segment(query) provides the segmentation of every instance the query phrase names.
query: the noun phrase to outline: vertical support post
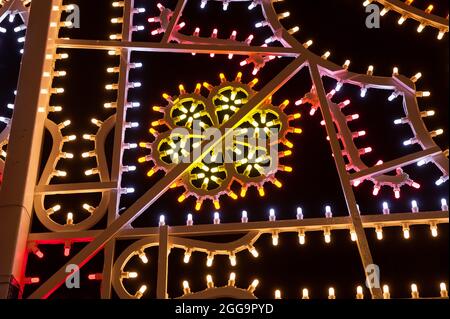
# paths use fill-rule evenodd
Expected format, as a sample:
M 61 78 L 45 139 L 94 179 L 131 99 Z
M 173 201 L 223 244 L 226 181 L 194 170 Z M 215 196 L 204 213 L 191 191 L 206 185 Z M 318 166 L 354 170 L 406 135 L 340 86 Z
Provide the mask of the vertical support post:
M 8 158 L 5 165 L 4 177 L 0 194 L 0 242 L 2 243 L 0 269 L 0 298 L 18 298 L 21 294 L 19 286 L 25 269 L 27 250 L 26 246 L 31 221 L 34 192 L 39 168 L 41 149 L 46 112 L 41 110 L 46 108 L 50 97 L 50 93 L 41 91 L 50 87 L 51 80 L 43 78 L 43 71 L 51 71 L 53 60 L 46 60 L 46 53 L 53 53 L 55 49 L 54 45 L 57 33 L 57 28 L 51 28 L 51 22 L 60 16 L 58 11 L 52 11 L 52 6 L 60 4 L 61 0 L 42 0 L 32 2 L 29 26 L 20 73 L 14 114 L 8 148 Z
M 159 234 L 159 247 L 158 262 L 157 285 L 157 299 L 168 299 L 167 292 L 168 268 L 168 257 L 170 250 L 168 244 L 168 226 L 166 225 L 160 227 Z
M 128 99 L 128 90 L 129 66 L 131 53 L 128 48 L 122 48 L 120 56 L 120 68 L 118 84 L 118 89 L 115 130 L 114 135 L 114 142 L 111 177 L 111 181 L 116 183 L 116 188 L 111 191 L 110 201 L 108 211 L 108 226 L 117 218 L 120 200 L 121 179 L 122 159 L 123 155 L 124 129 L 124 124 L 126 120 L 126 114 Z M 115 248 L 115 240 L 111 239 L 105 246 L 103 274 L 101 289 L 101 299 L 110 299 L 112 286 L 111 283 L 112 270 L 114 262 Z M 123 16 L 122 41 L 130 42 L 132 39 L 133 11 L 134 7 L 134 0 L 124 2 Z
M 355 197 L 351 184 L 350 178 L 345 168 L 345 162 L 341 150 L 328 102 L 325 90 L 317 64 L 310 64 L 310 71 L 313 83 L 316 89 L 320 103 L 320 107 L 330 141 L 331 148 L 333 153 L 335 162 L 348 209 L 357 237 L 357 244 L 366 277 L 367 277 L 367 270 L 369 265 L 373 264 L 373 261 L 365 232 L 362 223 L 360 214 L 357 205 Z M 377 288 L 370 288 L 373 299 L 383 299 L 381 288 Z

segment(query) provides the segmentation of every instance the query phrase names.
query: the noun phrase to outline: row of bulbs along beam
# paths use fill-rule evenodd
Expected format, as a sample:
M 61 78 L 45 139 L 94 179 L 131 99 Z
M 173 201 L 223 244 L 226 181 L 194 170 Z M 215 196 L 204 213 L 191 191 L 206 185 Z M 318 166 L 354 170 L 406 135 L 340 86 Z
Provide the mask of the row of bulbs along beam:
M 416 32 L 421 33 L 428 25 L 429 24 L 425 21 L 419 21 L 419 25 Z M 411 17 L 406 14 L 404 14 L 398 19 L 398 23 L 399 25 L 403 25 L 405 21 L 409 18 Z M 442 30 L 438 30 L 437 40 L 442 40 L 444 36 L 447 31 L 443 29 Z M 380 15 L 383 16 L 391 10 L 392 9 L 388 6 L 384 6 L 382 10 L 380 11 Z M 423 11 L 427 14 L 431 14 L 434 8 L 435 7 L 431 4 L 427 6 L 427 8 Z M 364 1 L 363 6 L 366 7 L 371 4 L 375 0 L 368 0 Z M 406 0 L 405 2 L 408 6 L 412 4 L 414 0 Z
M 406 14 L 402 14 L 398 21 L 398 25 L 403 25 L 405 21 L 410 18 L 415 19 L 414 17 Z M 430 24 L 425 21 L 419 21 L 419 25 L 416 32 L 420 33 Z M 262 0 L 253 0 L 248 7 L 249 10 L 253 10 L 256 7 L 261 4 Z M 386 4 L 380 12 L 380 16 L 385 16 L 390 10 L 391 12 L 391 7 Z M 224 11 L 227 11 L 229 6 L 230 2 L 229 0 L 220 0 L 222 3 L 222 7 Z M 443 30 L 438 30 L 437 40 L 442 40 L 447 30 L 441 29 Z M 423 11 L 427 14 L 431 14 L 434 8 L 435 7 L 431 4 Z M 200 8 L 204 9 L 210 0 L 200 0 Z M 372 0 L 367 0 L 363 2 L 363 6 L 366 7 L 376 1 Z M 287 12 L 278 17 L 281 18 L 285 18 L 289 16 L 289 12 Z M 406 0 L 405 3 L 410 6 L 414 0 Z M 277 2 L 281 2 L 284 0 L 272 0 L 273 3 Z
M 143 284 L 133 296 L 137 299 L 141 299 L 148 290 L 148 286 Z M 439 286 L 440 290 L 440 298 L 448 298 L 448 292 L 446 282 L 441 282 Z M 134 279 L 139 277 L 138 272 L 123 272 L 121 275 L 121 279 Z M 419 291 L 417 284 L 413 283 L 411 286 L 411 298 L 416 299 L 420 298 Z M 215 284 L 212 275 L 206 275 L 207 289 L 215 289 Z M 192 293 L 188 281 L 184 280 L 182 283 L 183 292 L 184 296 Z M 384 300 L 385 299 L 391 299 L 391 294 L 389 286 L 386 284 L 382 286 Z M 254 279 L 247 289 L 250 293 L 254 293 L 259 283 L 259 279 Z M 360 285 L 356 287 L 356 299 L 364 299 L 364 288 Z M 236 283 L 236 273 L 232 272 L 229 277 L 227 285 L 229 287 L 234 287 Z M 40 277 L 27 277 L 25 280 L 25 284 L 36 284 L 40 282 Z M 328 299 L 336 299 L 336 290 L 332 287 L 328 287 Z M 308 288 L 302 288 L 301 299 L 310 299 L 310 292 Z M 102 276 L 101 272 L 96 274 L 88 274 L 88 280 L 102 280 Z M 274 293 L 274 299 L 282 299 L 282 295 L 281 290 L 277 289 Z
M 384 225 L 381 223 L 374 226 L 377 239 L 382 241 L 383 237 L 383 227 L 395 227 L 391 225 Z M 404 240 L 411 238 L 410 226 L 407 222 L 401 223 Z M 331 243 L 331 236 L 332 226 L 324 226 L 323 229 L 325 243 Z M 37 243 L 29 246 L 30 251 L 40 258 L 44 258 L 44 253 L 39 249 Z M 438 224 L 434 221 L 429 221 L 432 238 L 438 236 Z M 298 232 L 300 246 L 306 244 L 306 231 L 300 228 Z M 280 230 L 272 230 L 272 244 L 278 247 Z M 188 264 L 192 254 L 196 248 L 186 248 L 183 261 Z M 211 252 L 207 254 L 206 266 L 211 267 L 213 264 L 215 254 Z M 148 258 L 143 249 L 136 252 L 143 263 L 148 263 Z M 72 243 L 68 240 L 64 245 L 64 255 L 69 257 Z M 230 265 L 237 266 L 237 260 L 235 252 L 229 252 Z M 253 245 L 248 245 L 247 250 L 256 258 L 260 255 Z M 270 209 L 269 214 L 269 222 L 276 222 L 276 214 L 274 209 Z M 325 206 L 325 218 L 332 218 L 331 206 Z M 441 199 L 441 207 L 442 211 L 448 211 L 447 199 Z M 246 210 L 242 212 L 241 223 L 248 223 L 248 214 Z M 217 225 L 220 224 L 220 213 L 215 211 L 213 223 Z M 302 208 L 298 207 L 296 216 L 297 220 L 303 220 L 303 215 Z M 188 213 L 186 224 L 188 226 L 193 226 L 193 215 Z M 165 215 L 160 215 L 159 220 L 159 228 L 166 225 Z M 357 238 L 355 230 L 351 227 L 350 232 L 351 241 L 356 242 Z M 73 225 L 73 213 L 67 213 L 67 225 Z M 416 201 L 412 201 L 412 213 L 420 212 Z M 383 202 L 383 214 L 389 214 L 390 212 L 387 202 Z M 61 209 L 61 205 L 56 205 L 47 212 L 51 214 Z M 84 203 L 83 206 L 87 211 L 93 212 L 94 208 Z
M 448 292 L 446 283 L 442 282 L 439 286 L 440 290 L 440 294 L 441 298 L 448 298 Z M 411 296 L 414 300 L 419 298 L 419 293 L 417 284 L 413 283 L 411 286 Z M 184 281 L 182 282 L 184 296 L 192 293 L 188 281 Z M 382 288 L 383 290 L 383 299 L 390 299 L 391 297 L 389 286 L 385 284 Z M 356 291 L 356 299 L 364 299 L 364 290 L 362 286 L 357 286 Z M 207 288 L 210 289 L 215 288 L 215 284 L 211 275 L 206 275 Z M 233 271 L 229 276 L 228 285 L 230 287 L 234 287 L 236 282 L 236 275 Z M 255 279 L 250 285 L 247 289 L 249 292 L 253 293 L 256 289 L 259 284 L 259 280 Z M 336 299 L 336 290 L 332 287 L 328 287 L 328 299 Z M 302 288 L 301 299 L 310 299 L 310 291 L 306 288 Z M 134 296 L 137 298 L 141 298 L 143 294 L 147 289 L 147 285 L 143 285 Z M 274 299 L 282 299 L 282 294 L 281 290 L 277 289 L 274 293 Z M 132 273 L 125 273 L 124 276 L 130 276 L 127 278 L 137 278 L 137 273 L 130 272 Z
M 248 10 L 252 10 L 261 4 L 262 0 L 253 0 L 248 7 Z M 421 21 L 417 29 L 417 33 L 421 33 L 428 25 L 426 21 Z M 405 21 L 409 18 L 414 18 L 405 14 L 400 17 L 398 21 L 398 25 L 403 25 Z M 222 4 L 223 11 L 227 11 L 229 7 L 230 1 L 228 0 L 220 0 Z M 380 15 L 383 16 L 391 10 L 390 6 L 384 6 L 382 10 L 380 11 Z M 447 31 L 445 30 L 439 30 L 438 32 L 437 39 L 439 40 L 443 39 L 444 36 Z M 427 14 L 431 14 L 434 8 L 430 3 L 424 11 Z M 204 9 L 210 0 L 200 0 L 200 8 Z M 363 6 L 366 7 L 376 1 L 372 0 L 367 0 L 363 2 Z M 405 3 L 410 6 L 414 0 L 406 0 Z M 282 16 L 282 18 L 289 17 L 289 11 Z M 277 2 L 281 2 L 284 0 L 272 0 L 273 3 Z
M 446 283 L 441 282 L 439 286 L 440 290 L 440 298 L 448 298 L 448 292 Z M 417 284 L 413 283 L 411 286 L 411 298 L 416 299 L 420 298 L 419 292 Z M 140 299 L 148 289 L 148 285 L 142 285 L 138 291 L 134 295 L 135 298 Z M 391 297 L 390 287 L 386 284 L 382 286 L 384 300 L 385 299 L 390 299 Z M 182 284 L 184 296 L 188 295 L 192 293 L 190 287 L 189 282 L 185 280 Z M 253 294 L 259 284 L 259 279 L 254 279 L 247 289 L 251 293 Z M 356 287 L 356 299 L 364 299 L 364 288 L 360 285 Z M 126 272 L 122 274 L 122 279 L 133 279 L 138 277 L 138 273 L 134 272 Z M 212 275 L 206 275 L 207 289 L 214 289 L 215 286 Z M 229 277 L 227 285 L 229 287 L 234 287 L 236 282 L 236 274 L 232 272 Z M 332 287 L 328 287 L 328 299 L 336 299 L 336 290 Z M 303 288 L 301 294 L 301 299 L 310 299 L 310 292 L 308 288 Z M 282 299 L 282 292 L 278 288 L 274 293 L 274 299 Z M 95 280 L 99 280 L 99 274 L 91 274 L 88 279 Z

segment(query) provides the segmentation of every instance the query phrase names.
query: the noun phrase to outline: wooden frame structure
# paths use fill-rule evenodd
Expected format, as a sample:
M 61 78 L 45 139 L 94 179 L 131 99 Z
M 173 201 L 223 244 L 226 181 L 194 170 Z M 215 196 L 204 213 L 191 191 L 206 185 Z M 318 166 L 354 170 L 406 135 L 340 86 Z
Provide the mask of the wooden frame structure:
M 399 227 L 419 224 L 431 226 L 449 222 L 448 207 L 442 211 L 370 216 L 359 212 L 352 187 L 355 181 L 371 180 L 374 184 L 397 188 L 412 182 L 401 172 L 395 178 L 384 174 L 420 161 L 433 162 L 443 174 L 438 181 L 445 182 L 449 175 L 448 151 L 443 152 L 433 141 L 436 132 L 429 132 L 422 120 L 417 98 L 427 94 L 416 90 L 414 77 L 410 79 L 395 71 L 392 77 L 374 76 L 370 66 L 366 75 L 348 71 L 349 61 L 342 67 L 328 60 L 329 52 L 320 57 L 308 50 L 309 43 L 301 44 L 281 25 L 272 0 L 256 0 L 255 6 L 260 5 L 264 14 L 266 26 L 272 30 L 273 36 L 270 41 L 279 41 L 283 47 L 255 47 L 239 41 L 185 36 L 179 33 L 177 26 L 187 0 L 179 0 L 175 10 L 161 9 L 161 29 L 164 35 L 160 43 L 132 41 L 134 14 L 139 14 L 132 0 L 116 1 L 117 6 L 123 7 L 122 33 L 110 41 L 58 39 L 61 11 L 65 10 L 61 0 L 32 1 L 27 38 L 20 77 L 3 183 L 0 195 L 2 226 L 0 240 L 6 245 L 1 255 L 8 258 L 0 267 L 0 277 L 12 276 L 24 284 L 25 250 L 36 251 L 39 244 L 60 244 L 86 242 L 86 246 L 66 263 L 82 267 L 101 250 L 105 252 L 101 294 L 102 298 L 110 298 L 112 286 L 122 298 L 140 298 L 143 294 L 127 292 L 120 283 L 124 264 L 129 257 L 144 248 L 154 245 L 159 246 L 157 298 L 167 298 L 168 256 L 172 248 L 201 251 L 208 255 L 223 254 L 233 256 L 236 252 L 253 249 L 253 245 L 262 233 L 296 232 L 300 235 L 310 231 L 321 231 L 329 234 L 332 230 L 347 229 L 355 237 L 364 270 L 374 263 L 364 228 Z M 313 82 L 314 93 L 310 104 L 321 111 L 350 217 L 322 218 L 211 225 L 197 225 L 132 229 L 127 227 L 149 207 L 196 162 L 204 156 L 207 150 L 192 163 L 182 163 L 171 170 L 134 203 L 119 215 L 119 198 L 132 190 L 122 186 L 121 177 L 123 172 L 122 155 L 131 146 L 123 141 L 126 128 L 126 114 L 131 102 L 128 100 L 130 60 L 131 52 L 149 52 L 215 54 L 232 54 L 248 56 L 251 64 L 258 57 L 278 56 L 292 58 L 292 62 L 259 91 L 243 108 L 219 128 L 225 139 L 226 129 L 237 127 L 249 112 L 258 108 L 265 99 L 273 94 L 303 68 L 308 68 Z M 54 61 L 62 57 L 60 49 L 104 50 L 120 56 L 119 77 L 117 85 L 118 96 L 115 115 L 101 123 L 97 134 L 91 138 L 96 146 L 99 182 L 51 185 L 50 181 L 59 158 L 62 145 L 74 139 L 60 132 L 65 127 L 47 120 L 50 96 L 57 93 L 48 74 L 55 74 Z M 350 148 L 342 150 L 335 124 L 338 120 L 339 114 L 324 87 L 322 77 L 331 77 L 341 84 L 348 83 L 360 87 L 365 93 L 369 89 L 387 90 L 403 98 L 405 117 L 414 134 L 414 142 L 419 144 L 423 150 L 373 167 L 358 167 L 361 153 Z M 47 220 L 49 211 L 43 205 L 43 197 L 52 194 L 74 194 L 79 193 L 102 193 L 101 205 L 92 209 L 92 216 L 80 224 L 58 225 Z M 225 288 L 209 287 L 205 292 L 187 293 L 182 297 L 252 297 L 255 286 L 248 291 L 232 286 Z M 47 298 L 69 277 L 64 266 L 38 287 L 29 298 Z M 55 146 L 42 176 L 37 180 L 40 151 L 44 129 L 50 130 Z M 240 233 L 244 235 L 239 241 L 224 244 L 216 244 L 188 239 L 182 236 L 225 234 Z M 108 172 L 103 147 L 107 134 L 115 128 L 112 171 Z M 53 232 L 28 234 L 33 206 L 38 218 Z M 121 239 L 141 239 L 114 260 L 115 241 Z M 108 225 L 105 230 L 89 230 L 107 213 Z M 0 281 L 0 296 L 7 296 L 11 283 L 9 279 Z M 371 292 L 372 298 L 384 298 L 381 288 L 372 287 Z M 349 172 L 344 156 L 353 164 L 353 172 Z M 429 25 L 443 21 L 432 18 Z M 406 10 L 401 4 L 398 10 Z M 26 150 L 22 145 L 31 145 Z M 353 142 L 349 136 L 348 145 Z

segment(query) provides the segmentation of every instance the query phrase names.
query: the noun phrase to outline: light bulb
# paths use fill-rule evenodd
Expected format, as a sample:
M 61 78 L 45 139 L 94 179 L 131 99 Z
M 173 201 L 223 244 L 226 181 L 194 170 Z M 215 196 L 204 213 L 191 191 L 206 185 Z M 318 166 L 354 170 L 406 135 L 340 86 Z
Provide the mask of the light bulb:
M 328 290 L 328 299 L 336 299 L 335 292 L 334 288 L 332 287 L 331 286 Z
M 443 198 L 442 200 L 441 198 L 441 207 L 442 211 L 448 211 L 448 207 L 447 200 Z
M 138 277 L 138 273 L 136 272 L 123 272 L 121 276 L 122 278 L 129 279 L 133 279 Z
M 330 218 L 332 217 L 332 213 L 331 208 L 330 206 L 325 206 L 325 216 L 326 218 Z
M 214 259 L 214 255 L 210 253 L 209 255 L 208 253 L 207 260 L 207 264 L 206 262 L 207 267 L 211 267 L 213 263 Z
M 66 224 L 69 225 L 73 225 L 73 213 L 69 212 L 68 214 L 67 212 Z
M 390 299 L 390 293 L 388 285 L 383 285 L 383 298 L 386 299 Z
M 193 224 L 193 215 L 189 213 L 187 216 L 187 223 L 186 221 L 187 226 L 192 226 Z
M 146 292 L 147 288 L 147 286 L 146 285 L 142 285 L 136 294 L 135 293 L 135 298 L 139 299 L 142 298 L 143 294 Z
M 302 231 L 299 231 L 298 238 L 299 236 L 299 243 L 300 245 L 304 245 L 305 243 L 305 233 L 302 229 Z
M 324 231 L 324 239 L 325 243 L 329 244 L 331 241 L 331 233 L 329 228 L 326 228 Z
M 272 242 L 273 246 L 278 246 L 279 242 L 279 237 L 278 232 L 274 232 L 272 235 Z
M 448 293 L 446 284 L 443 282 L 441 283 L 440 284 L 440 294 L 442 298 L 448 298 Z
M 302 299 L 309 299 L 309 292 L 307 288 L 304 288 L 302 291 Z
M 254 279 L 250 285 L 247 290 L 251 293 L 253 293 L 258 285 L 259 285 L 259 280 L 255 279 L 255 281 Z
M 220 214 L 217 212 L 215 212 L 214 215 L 214 224 L 220 224 Z
M 377 238 L 378 240 L 382 240 L 383 238 L 383 234 L 382 227 L 380 226 L 376 226 L 376 230 L 375 228 Z
M 160 227 L 165 226 L 165 215 L 160 215 L 159 220 L 159 225 Z
M 350 233 L 351 237 L 351 241 L 356 242 L 357 240 L 357 235 L 355 231 L 353 230 L 351 230 Z
M 275 211 L 274 209 L 270 209 L 269 214 L 269 221 L 275 221 L 276 219 Z
M 148 258 L 143 250 L 140 250 L 138 253 L 138 255 L 141 260 L 144 264 L 147 264 L 148 262 Z
M 419 298 L 419 294 L 417 285 L 414 282 L 411 286 L 411 295 L 413 299 L 417 299 Z
M 236 281 L 236 275 L 233 271 L 232 273 L 230 273 L 228 284 L 228 286 L 234 286 Z
M 296 217 L 298 220 L 302 220 L 304 216 L 303 217 L 303 212 L 301 207 L 297 207 L 297 213 Z
M 207 287 L 210 288 L 214 288 L 214 284 L 212 276 L 208 274 L 206 277 L 207 281 Z
M 191 292 L 189 285 L 189 282 L 187 281 L 183 281 L 183 290 L 184 294 L 190 294 Z
M 237 265 L 237 260 L 236 256 L 233 252 L 229 254 L 229 258 L 231 266 L 233 266 L 233 267 Z
M 357 290 L 356 299 L 364 299 L 363 289 L 362 286 L 357 286 Z
M 189 263 L 191 255 L 192 255 L 192 251 L 188 249 L 189 250 L 186 250 L 184 255 L 183 262 L 187 264 L 188 263 Z
M 436 238 L 438 235 L 438 231 L 436 223 L 432 223 L 430 224 L 430 228 L 432 236 L 432 237 Z
M 247 223 L 248 221 L 248 215 L 247 211 L 243 210 L 245 211 L 242 211 L 242 215 L 241 220 L 242 223 Z
M 256 247 L 250 246 L 248 248 L 249 252 L 253 255 L 253 257 L 257 258 L 259 255 L 258 251 L 254 248 Z
M 408 226 L 406 225 L 404 225 L 403 228 L 403 235 L 405 239 L 409 239 L 410 237 L 410 230 Z
M 275 293 L 275 299 L 281 299 L 281 291 L 280 290 L 276 290 Z
M 366 95 L 367 93 L 367 88 L 361 88 L 360 95 L 363 99 Z
M 383 214 L 389 214 L 390 212 L 390 210 L 387 202 L 383 202 L 382 207 L 383 205 Z
M 419 210 L 417 203 L 417 201 L 416 200 L 412 200 L 411 205 L 412 211 L 413 213 L 417 213 Z

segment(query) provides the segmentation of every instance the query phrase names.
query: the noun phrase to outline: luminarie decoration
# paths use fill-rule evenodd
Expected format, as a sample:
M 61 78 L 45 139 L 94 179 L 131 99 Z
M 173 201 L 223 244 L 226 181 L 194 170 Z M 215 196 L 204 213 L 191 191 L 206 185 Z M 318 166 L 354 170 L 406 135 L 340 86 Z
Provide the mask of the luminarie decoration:
M 406 77 L 395 66 L 390 77 L 377 76 L 375 67 L 370 64 L 364 74 L 352 73 L 350 59 L 339 65 L 334 63 L 332 52 L 324 50 L 319 56 L 311 52 L 312 40 L 301 43 L 293 35 L 301 30 L 298 26 L 283 27 L 279 20 L 289 18 L 289 12 L 277 12 L 275 0 L 218 0 L 226 12 L 236 2 L 248 2 L 249 12 L 261 9 L 265 20 L 255 22 L 255 31 L 268 28 L 272 35 L 259 44 L 252 34 L 242 36 L 237 30 L 225 36 L 217 29 L 204 31 L 196 27 L 192 36 L 182 32 L 187 23 L 180 21 L 187 0 L 179 0 L 173 10 L 157 3 L 159 15 L 148 20 L 150 27 L 132 24 L 134 15 L 146 13 L 144 8 L 135 8 L 132 1 L 113 1 L 112 6 L 116 13 L 110 23 L 122 25 L 122 34 L 109 34 L 109 40 L 104 41 L 57 38 L 59 29 L 70 25 L 61 22 L 61 14 L 65 9 L 61 0 L 40 0 L 36 6 L 51 5 L 52 11 L 48 18 L 37 19 L 35 27 L 48 28 L 50 37 L 20 38 L 25 44 L 23 71 L 32 73 L 35 61 L 42 62 L 43 72 L 31 78 L 39 83 L 39 93 L 29 91 L 28 78 L 20 76 L 17 100 L 19 113 L 27 104 L 34 117 L 18 113 L 17 117 L 23 116 L 42 132 L 48 130 L 53 140 L 53 147 L 36 184 L 28 185 L 25 180 L 11 180 L 15 173 L 7 168 L 2 188 L 1 204 L 16 199 L 17 190 L 30 189 L 34 196 L 24 199 L 21 207 L 30 212 L 34 208 L 39 221 L 52 232 L 27 234 L 28 229 L 19 231 L 19 239 L 31 257 L 45 261 L 45 244 L 59 245 L 68 262 L 83 266 L 103 248 L 105 257 L 103 273 L 88 274 L 88 279 L 102 281 L 101 298 L 111 298 L 113 288 L 120 298 L 145 298 L 156 288 L 156 298 L 167 298 L 168 255 L 174 249 L 183 250 L 183 263 L 189 264 L 193 254 L 203 254 L 206 266 L 213 267 L 216 256 L 225 255 L 234 269 L 226 283 L 214 282 L 212 273 L 205 274 L 206 282 L 204 291 L 192 292 L 187 277 L 180 286 L 179 298 L 254 298 L 260 279 L 252 279 L 247 289 L 239 288 L 237 265 L 241 254 L 249 254 L 261 263 L 264 259 L 264 251 L 260 251 L 258 241 L 262 235 L 272 236 L 273 246 L 281 245 L 284 233 L 298 233 L 299 246 L 308 245 L 307 232 L 322 232 L 325 245 L 332 245 L 332 231 L 343 230 L 349 231 L 349 239 L 358 246 L 363 268 L 374 263 L 364 229 L 374 229 L 378 240 L 383 240 L 383 228 L 392 227 L 401 228 L 405 239 L 411 238 L 412 228 L 418 225 L 429 225 L 431 238 L 438 237 L 438 225 L 448 222 L 448 208 L 446 198 L 442 200 L 437 211 L 419 211 L 419 202 L 411 203 L 411 212 L 392 214 L 388 202 L 380 203 L 380 215 L 366 215 L 357 205 L 353 188 L 366 181 L 373 183 L 373 195 L 378 197 L 384 187 L 392 189 L 393 200 L 400 199 L 402 186 L 421 190 L 421 185 L 406 172 L 406 166 L 433 164 L 441 174 L 434 179 L 436 188 L 448 181 L 448 150 L 441 150 L 432 139 L 444 132 L 440 127 L 429 131 L 421 118 L 435 115 L 434 110 L 421 110 L 418 101 L 431 95 L 430 91 L 420 91 L 415 86 L 422 73 Z M 193 214 L 187 214 L 186 225 L 170 227 L 170 212 L 155 217 L 155 227 L 143 229 L 127 227 L 171 187 L 183 187 L 184 193 L 179 199 L 180 204 L 190 196 L 195 197 L 195 209 L 200 210 L 204 201 L 209 200 L 219 209 L 221 196 L 244 197 L 249 187 L 256 188 L 261 197 L 265 195 L 264 184 L 270 182 L 280 187 L 282 182 L 274 176 L 278 171 L 291 172 L 291 167 L 279 165 L 267 172 L 247 163 L 250 154 L 254 152 L 249 145 L 243 145 L 247 159 L 215 166 L 203 161 L 208 156 L 220 156 L 209 149 L 203 150 L 187 164 L 182 160 L 203 144 L 202 138 L 194 134 L 194 120 L 199 120 L 200 128 L 234 129 L 241 133 L 249 128 L 257 128 L 260 134 L 268 134 L 268 128 L 276 127 L 278 135 L 277 144 L 283 144 L 280 156 L 287 156 L 298 147 L 287 139 L 288 133 L 301 133 L 294 123 L 306 107 L 312 117 L 321 114 L 346 200 L 349 217 L 333 217 L 332 206 L 326 206 L 324 218 L 307 219 L 308 212 L 298 207 L 291 220 L 277 220 L 275 210 L 268 210 L 269 221 L 253 222 L 249 213 L 243 210 L 240 222 L 221 224 L 219 211 L 210 225 L 195 225 Z M 164 94 L 165 106 L 153 108 L 164 115 L 149 129 L 154 140 L 139 143 L 135 141 L 125 142 L 125 131 L 142 129 L 143 123 L 126 121 L 128 110 L 139 107 L 144 101 L 128 100 L 128 91 L 141 88 L 141 82 L 129 80 L 130 71 L 137 72 L 143 65 L 138 61 L 131 61 L 131 52 L 148 51 L 189 53 L 210 58 L 225 54 L 230 60 L 239 55 L 240 59 L 235 64 L 243 69 L 232 79 L 230 74 L 221 74 L 219 84 L 180 85 L 178 94 Z M 50 113 L 63 111 L 64 106 L 50 105 L 51 95 L 64 95 L 66 88 L 53 86 L 53 78 L 68 76 L 66 70 L 54 68 L 56 60 L 70 62 L 67 49 L 102 50 L 107 58 L 120 57 L 120 65 L 109 65 L 105 72 L 118 75 L 117 81 L 103 84 L 106 91 L 117 92 L 117 101 L 105 101 L 104 106 L 113 115 L 88 119 L 92 126 L 91 132 L 71 132 L 71 119 L 54 122 Z M 386 90 L 386 103 L 403 98 L 404 117 L 394 120 L 394 125 L 409 125 L 413 133 L 403 141 L 404 147 L 417 143 L 422 150 L 390 161 L 368 166 L 363 160 L 364 154 L 374 151 L 370 145 L 357 148 L 354 139 L 363 139 L 369 132 L 364 130 L 352 131 L 347 122 L 360 120 L 357 112 L 346 116 L 341 109 L 355 107 L 357 103 L 336 98 L 335 94 L 349 85 L 359 87 L 361 98 L 369 98 L 372 90 Z M 134 193 L 136 185 L 122 185 L 122 175 L 135 173 L 136 163 L 124 163 L 123 154 L 134 150 L 139 146 L 149 150 L 149 154 L 137 161 L 153 165 L 147 170 L 150 178 L 160 169 L 165 175 L 141 197 L 123 211 L 119 210 L 120 198 Z M 448 32 L 448 22 L 433 15 L 430 6 L 423 12 L 411 6 L 412 1 L 366 1 L 365 5 L 376 2 L 384 6 L 384 13 L 390 10 L 400 13 L 402 24 L 406 18 L 418 20 L 420 32 L 426 27 L 437 28 L 439 40 Z M 289 102 L 275 103 L 277 90 L 305 67 L 309 70 L 313 85 L 309 91 L 296 102 L 294 115 L 287 115 L 284 111 Z M 38 277 L 25 277 L 18 274 L 21 286 L 33 284 L 38 286 L 29 298 L 46 298 L 60 286 L 67 274 L 62 267 L 43 283 Z M 79 202 L 79 208 L 87 217 L 76 211 L 67 211 L 63 202 L 44 206 L 46 195 L 101 193 L 99 203 Z M 242 74 L 263 72 L 266 65 L 278 58 L 293 57 L 289 65 L 267 83 L 256 88 L 256 81 L 244 82 Z M 55 167 L 66 161 L 84 161 L 95 158 L 95 166 L 85 168 L 86 183 L 54 183 L 68 177 L 70 172 Z M 157 283 L 140 282 L 140 273 L 128 265 L 134 257 L 142 264 L 158 263 Z M 217 243 L 187 238 L 193 233 L 205 236 L 218 233 L 227 233 L 231 229 L 245 234 L 233 242 Z M 390 298 L 389 287 L 365 289 L 357 285 L 355 298 Z M 132 33 L 143 31 L 162 38 L 161 42 L 136 45 L 132 40 Z M 28 152 L 21 162 L 27 176 L 37 176 L 37 172 L 36 157 Z M 93 146 L 79 155 L 63 151 L 64 143 L 90 142 Z M 106 137 L 114 129 L 112 168 L 109 172 L 104 149 Z M 136 239 L 115 258 L 114 242 L 122 240 Z M 22 138 L 37 150 L 43 140 L 30 133 Z M 21 2 L 0 0 L 1 14 Z M 26 54 L 37 44 L 44 43 L 48 50 L 36 55 Z M 335 89 L 327 92 L 323 83 L 324 76 L 335 80 Z M 318 289 L 301 288 L 299 297 L 309 299 Z M 100 229 L 92 229 L 107 212 L 107 227 Z M 80 242 L 86 243 L 85 247 L 72 257 L 73 244 Z M 172 134 L 177 127 L 193 132 L 186 137 Z M 448 296 L 446 283 L 441 283 L 438 291 L 443 299 Z M 147 251 L 158 246 L 157 261 L 151 260 Z M 411 284 L 411 298 L 420 298 L 417 284 Z M 229 185 L 234 181 L 241 185 L 239 194 L 232 192 Z M 329 299 L 335 299 L 337 294 L 333 287 L 327 286 Z M 123 282 L 131 280 L 138 284 L 132 292 Z M 232 143 L 227 151 L 237 154 L 240 145 Z M 36 105 L 29 105 L 24 97 L 35 97 Z M 14 150 L 8 156 L 13 162 L 20 154 Z M 200 10 L 208 5 L 208 0 L 198 2 Z M 65 222 L 59 223 L 52 219 L 59 214 Z M 274 297 L 281 298 L 283 290 L 277 289 Z M 2 146 L 10 134 L 1 134 Z M 17 149 L 16 141 L 10 139 L 11 149 Z

